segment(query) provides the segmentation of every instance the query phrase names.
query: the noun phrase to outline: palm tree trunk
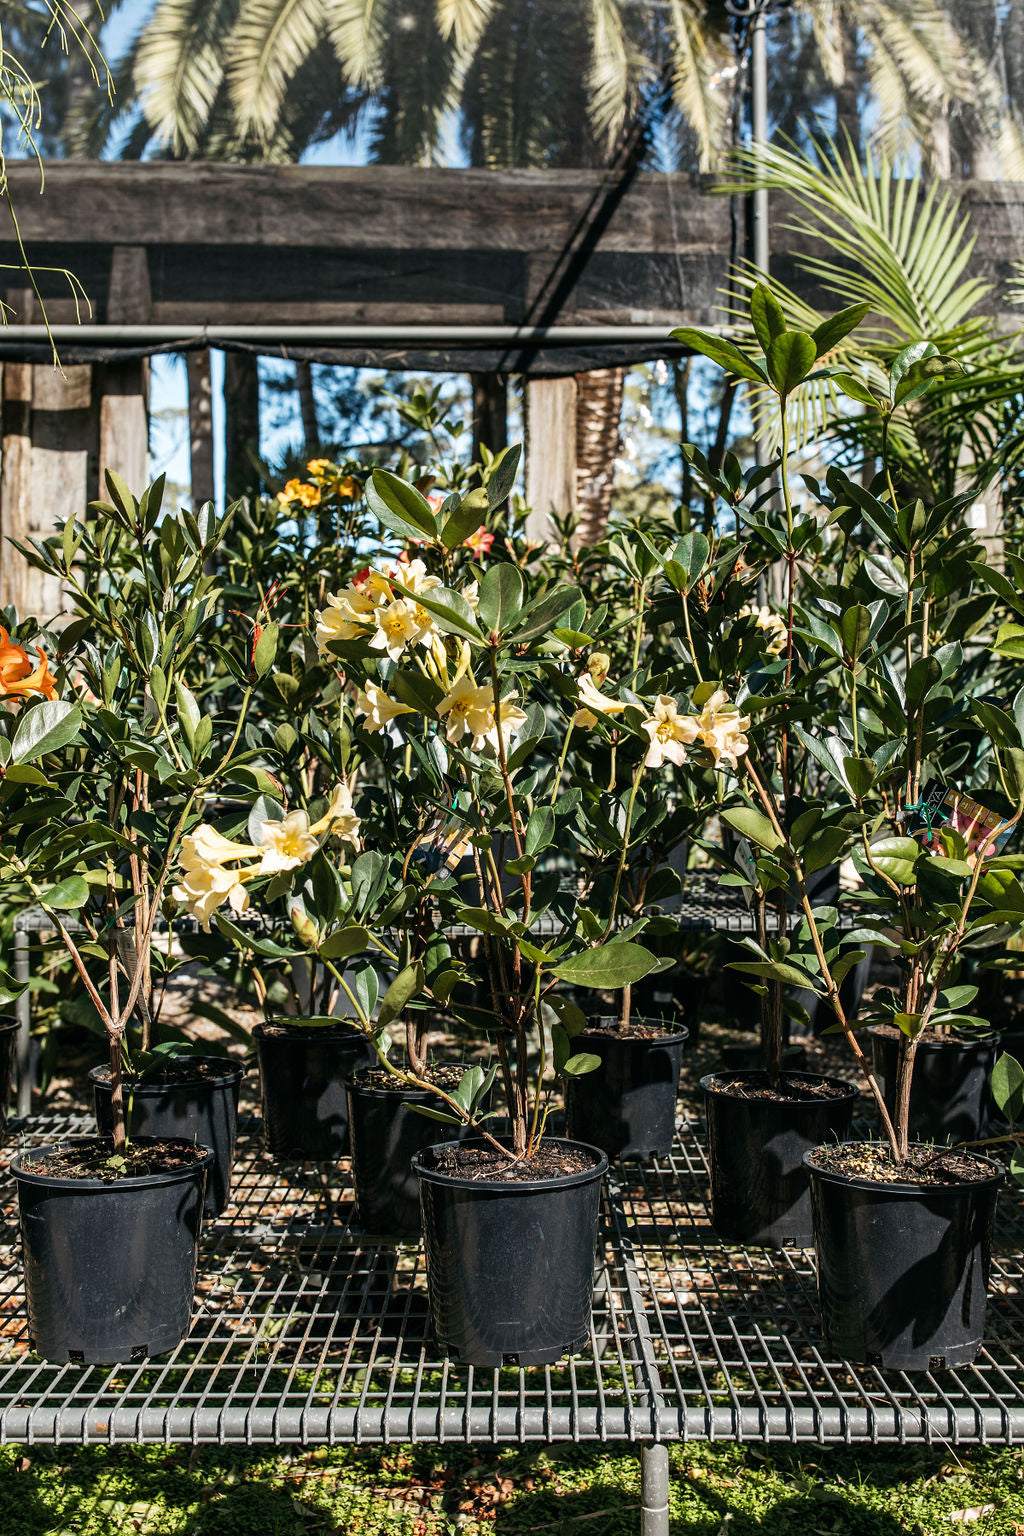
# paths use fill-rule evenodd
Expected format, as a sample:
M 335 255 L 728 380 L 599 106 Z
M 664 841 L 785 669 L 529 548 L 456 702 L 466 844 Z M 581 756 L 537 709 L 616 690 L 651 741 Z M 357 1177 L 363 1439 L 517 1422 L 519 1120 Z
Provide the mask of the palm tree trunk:
M 258 358 L 252 354 L 228 351 L 225 356 L 224 396 L 225 408 L 225 492 L 229 502 L 241 496 L 250 494 L 258 487 L 260 476 L 257 466 L 259 447 L 259 405 Z
M 577 401 L 576 434 L 577 444 L 576 499 L 579 516 L 576 537 L 579 544 L 590 545 L 603 538 L 611 508 L 614 482 L 614 463 L 620 447 L 620 421 L 625 373 L 624 366 L 590 371 L 577 375 Z
M 497 373 L 473 373 L 471 377 L 473 392 L 473 458 L 477 463 L 481 460 L 480 446 L 485 446 L 494 454 L 500 453 L 508 444 L 508 384 L 506 375 Z
M 299 401 L 306 458 L 313 457 L 320 445 L 320 439 L 311 363 L 307 361 L 296 361 L 296 385 Z

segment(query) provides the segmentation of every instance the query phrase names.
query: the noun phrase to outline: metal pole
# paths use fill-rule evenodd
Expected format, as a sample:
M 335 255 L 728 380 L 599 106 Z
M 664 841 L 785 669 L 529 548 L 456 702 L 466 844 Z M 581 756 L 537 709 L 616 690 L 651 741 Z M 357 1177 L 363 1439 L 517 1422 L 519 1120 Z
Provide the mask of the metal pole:
M 234 341 L 271 346 L 304 345 L 464 345 L 491 344 L 533 346 L 574 346 L 582 343 L 623 344 L 651 341 L 664 344 L 668 338 L 668 325 L 544 325 L 476 324 L 305 325 L 229 324 L 190 327 L 187 322 L 174 324 L 55 324 L 48 329 L 40 324 L 0 325 L 0 346 L 18 344 L 94 344 L 136 346 L 215 345 Z
M 750 34 L 751 84 L 751 135 L 754 145 L 768 145 L 767 53 L 766 49 L 767 3 L 761 3 L 754 11 Z M 769 252 L 768 187 L 760 186 L 753 192 L 751 257 L 756 267 L 763 272 L 768 272 Z
M 25 986 L 15 1003 L 15 1012 L 19 1025 L 16 1048 L 17 1112 L 23 1119 L 31 1114 L 31 1017 L 30 996 L 27 985 L 30 977 L 29 956 L 30 935 L 28 931 L 16 928 L 14 932 L 14 977 L 17 982 Z
M 660 1443 L 646 1444 L 641 1447 L 641 1536 L 670 1536 L 669 1509 L 669 1455 L 667 1445 Z

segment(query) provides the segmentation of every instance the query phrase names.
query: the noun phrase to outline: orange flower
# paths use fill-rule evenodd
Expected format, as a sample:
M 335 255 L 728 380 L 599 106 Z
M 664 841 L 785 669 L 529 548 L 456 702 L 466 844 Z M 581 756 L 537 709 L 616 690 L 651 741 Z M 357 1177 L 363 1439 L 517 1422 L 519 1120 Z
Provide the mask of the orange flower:
M 281 504 L 286 506 L 297 500 L 305 508 L 317 506 L 321 499 L 321 492 L 319 487 L 301 481 L 297 479 L 291 479 L 286 485 L 283 491 L 279 492 L 276 499 Z
M 50 672 L 47 660 L 42 649 L 36 646 L 40 664 L 34 668 L 27 652 L 22 647 L 11 641 L 8 631 L 0 625 L 0 696 L 26 696 L 35 692 L 50 700 L 57 698 L 56 681 Z
M 487 530 L 486 525 L 480 525 L 477 530 L 463 541 L 464 546 L 469 548 L 472 552 L 479 557 L 487 556 L 490 552 L 496 536 Z

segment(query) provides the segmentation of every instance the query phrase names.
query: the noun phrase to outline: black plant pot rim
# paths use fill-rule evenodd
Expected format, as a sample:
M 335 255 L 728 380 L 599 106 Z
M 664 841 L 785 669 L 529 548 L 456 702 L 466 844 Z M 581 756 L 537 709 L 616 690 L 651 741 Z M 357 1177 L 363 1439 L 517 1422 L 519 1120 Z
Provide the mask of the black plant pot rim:
M 124 1086 L 135 1098 L 161 1095 L 176 1088 L 207 1085 L 211 1088 L 224 1087 L 241 1078 L 247 1070 L 245 1062 L 226 1058 L 189 1056 L 181 1058 L 182 1063 L 197 1061 L 223 1063 L 225 1069 L 218 1078 L 203 1074 L 192 1077 L 186 1075 L 172 1081 L 132 1081 L 131 1074 L 125 1074 Z M 110 1089 L 109 1068 L 102 1063 L 89 1070 L 88 1080 L 96 1086 Z
M 267 1024 L 259 1023 L 252 1028 L 252 1036 L 258 1039 L 286 1039 L 297 1040 L 302 1038 L 335 1040 L 340 1039 L 367 1039 L 365 1032 L 360 1027 L 341 1018 L 329 1024 L 314 1024 L 302 1018 L 282 1016 L 269 1021 L 269 1034 Z M 279 1035 L 275 1032 L 279 1030 L 283 1032 Z
M 978 1031 L 966 1029 L 958 1030 L 954 1027 L 951 1033 L 940 1038 L 920 1039 L 917 1046 L 917 1051 L 940 1051 L 955 1046 L 964 1047 L 985 1045 L 998 1042 L 1001 1033 L 993 1028 Z M 867 1032 L 871 1036 L 898 1044 L 898 1040 L 879 1025 L 870 1025 Z
M 347 1087 L 365 1096 L 408 1101 L 429 1101 L 439 1097 L 435 1092 L 397 1081 L 393 1084 L 384 1085 L 368 1083 L 363 1080 L 368 1073 L 380 1070 L 377 1066 L 369 1065 L 358 1069 L 347 1079 Z
M 633 1032 L 632 1025 L 625 1030 L 613 1031 L 593 1028 L 588 1024 L 585 1028 L 575 1039 L 598 1043 L 611 1041 L 633 1048 L 670 1045 L 687 1041 L 689 1037 L 689 1027 L 682 1025 L 676 1025 L 665 1028 L 663 1032 L 653 1036 L 645 1036 Z M 645 1024 L 653 1025 L 659 1021 L 653 1019 L 641 1021 Z
M 546 1137 L 544 1142 L 561 1148 L 582 1150 L 594 1157 L 594 1167 L 571 1174 L 534 1180 L 514 1181 L 475 1179 L 448 1173 L 425 1165 L 424 1159 L 449 1149 L 462 1152 L 490 1145 L 481 1138 L 472 1138 L 464 1141 L 433 1144 L 414 1154 L 410 1161 L 418 1179 L 450 1188 L 492 1194 L 527 1195 L 581 1186 L 602 1178 L 608 1169 L 608 1155 L 591 1144 L 560 1137 Z M 508 1138 L 498 1137 L 499 1144 L 507 1144 Z
M 700 1079 L 699 1086 L 707 1096 L 718 1096 L 751 1103 L 805 1104 L 818 1106 L 837 1104 L 846 1099 L 856 1098 L 860 1091 L 858 1085 L 847 1080 L 822 1074 L 789 1070 L 783 1066 L 782 1070 L 787 1079 L 801 1079 L 818 1083 L 826 1083 L 844 1091 L 827 1097 L 809 1093 L 806 1098 L 796 1097 L 790 1094 L 777 1100 L 753 1100 L 742 1094 L 730 1093 L 728 1085 L 738 1080 L 761 1079 L 766 1075 L 763 1068 L 747 1068 L 715 1072 Z
M 952 1191 L 986 1189 L 1004 1182 L 1007 1170 L 992 1158 L 971 1151 L 969 1155 L 992 1170 L 987 1178 L 957 1181 L 944 1185 L 923 1186 L 915 1182 L 891 1182 L 877 1181 L 824 1168 L 812 1161 L 818 1149 L 810 1148 L 804 1155 L 802 1160 L 812 1176 L 824 1182 L 870 1191 L 876 1194 L 919 1197 L 925 1199 Z M 955 1149 L 946 1147 L 937 1148 L 931 1143 L 916 1142 L 910 1144 L 911 1149 L 933 1152 L 947 1152 Z M 884 1143 L 877 1142 L 842 1142 L 844 1149 L 856 1149 L 860 1147 L 876 1147 Z
M 16 1032 L 20 1027 L 21 1021 L 14 1017 L 10 1016 L 0 1016 L 0 1036 Z
M 50 1157 L 64 1153 L 84 1144 L 94 1145 L 99 1142 L 110 1145 L 110 1138 L 93 1137 L 70 1138 L 57 1145 L 35 1148 L 30 1152 L 16 1154 L 9 1166 L 11 1174 L 20 1182 L 43 1187 L 59 1188 L 68 1193 L 79 1191 L 83 1193 L 113 1192 L 124 1189 L 142 1189 L 188 1181 L 199 1171 L 212 1165 L 215 1158 L 214 1150 L 202 1144 L 203 1158 L 183 1168 L 162 1173 L 139 1176 L 127 1175 L 116 1180 L 69 1178 L 64 1176 L 39 1172 L 35 1165 Z M 152 1146 L 170 1138 L 134 1137 L 136 1143 Z

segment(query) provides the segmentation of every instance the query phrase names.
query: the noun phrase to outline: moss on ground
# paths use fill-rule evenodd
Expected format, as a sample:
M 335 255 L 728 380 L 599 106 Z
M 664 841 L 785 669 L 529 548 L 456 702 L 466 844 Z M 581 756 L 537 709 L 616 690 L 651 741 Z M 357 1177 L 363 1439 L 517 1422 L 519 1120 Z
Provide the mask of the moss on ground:
M 450 1447 L 324 1448 L 288 1453 L 206 1447 L 5 1448 L 0 1453 L 0 1530 L 4 1536 L 106 1536 L 113 1530 L 149 1536 L 453 1536 L 631 1536 L 639 1530 L 640 1477 L 636 1450 L 613 1445 L 520 1449 Z M 672 1531 L 682 1536 L 952 1536 L 1024 1536 L 1024 1463 L 1021 1450 L 924 1450 L 696 1445 L 672 1447 Z

